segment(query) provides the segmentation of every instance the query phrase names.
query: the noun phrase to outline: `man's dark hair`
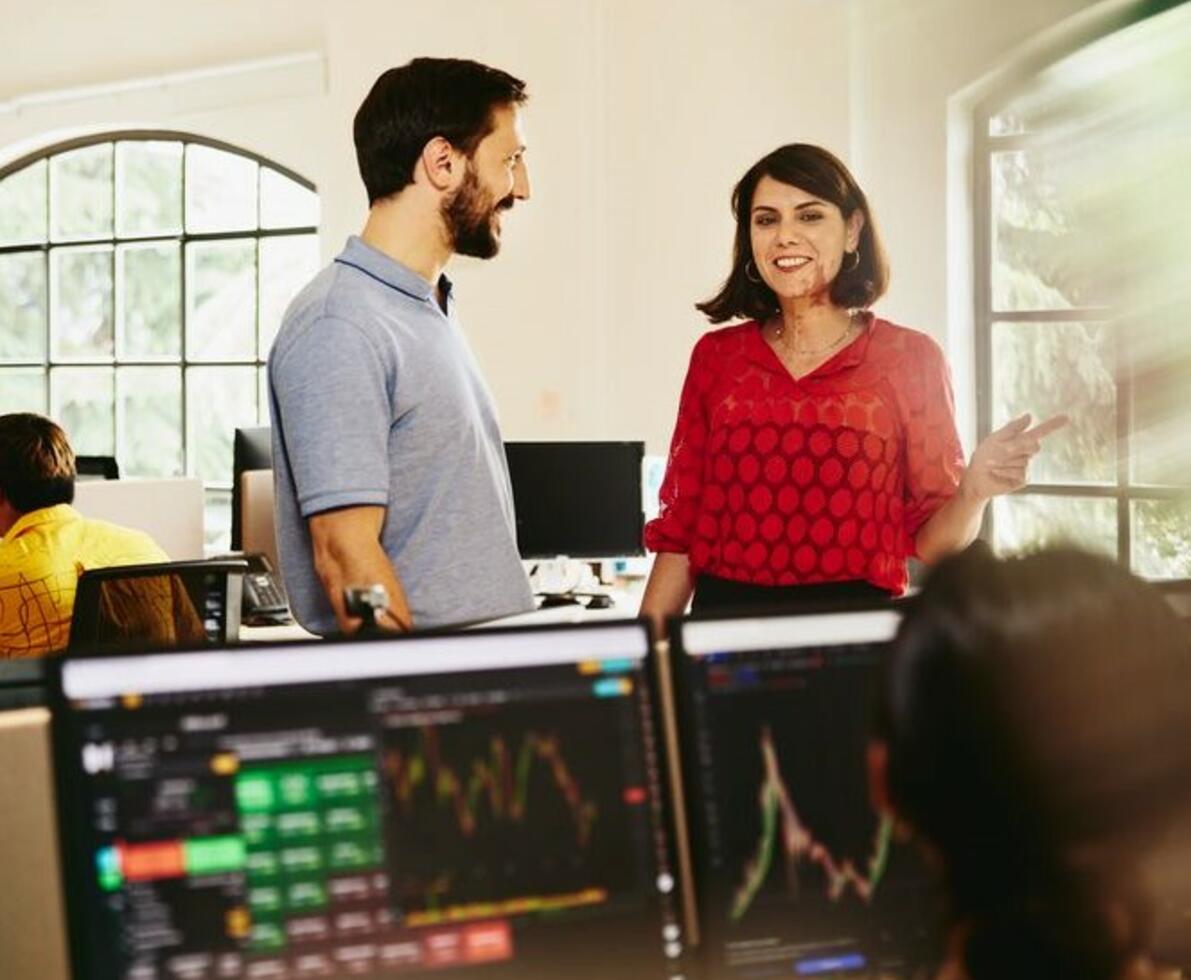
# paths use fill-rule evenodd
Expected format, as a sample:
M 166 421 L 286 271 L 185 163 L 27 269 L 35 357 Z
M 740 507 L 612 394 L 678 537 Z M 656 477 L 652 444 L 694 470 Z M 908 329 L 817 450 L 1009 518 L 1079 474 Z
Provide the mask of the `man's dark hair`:
M 73 501 L 76 472 L 75 456 L 64 431 L 50 419 L 31 413 L 0 414 L 0 494 L 21 514 L 44 508 Z
M 440 135 L 470 158 L 478 144 L 494 129 L 493 110 L 499 107 L 523 104 L 527 99 L 524 82 L 503 71 L 466 59 L 417 58 L 405 65 L 381 73 L 355 115 L 353 129 L 358 165 L 371 204 L 397 193 L 413 181 L 414 166 L 426 143 Z
M 742 317 L 764 320 L 776 314 L 779 308 L 776 296 L 764 282 L 758 282 L 756 269 L 750 276 L 748 267 L 752 260 L 751 229 L 751 210 L 755 190 L 762 177 L 768 176 L 835 205 L 846 220 L 859 209 L 864 219 L 857 248 L 855 264 L 838 272 L 830 287 L 831 302 L 843 308 L 867 308 L 886 291 L 889 277 L 888 264 L 867 198 L 845 165 L 829 151 L 811 144 L 789 144 L 776 149 L 755 163 L 744 175 L 733 190 L 731 205 L 736 222 L 732 268 L 720 291 L 713 297 L 696 305 L 714 324 Z

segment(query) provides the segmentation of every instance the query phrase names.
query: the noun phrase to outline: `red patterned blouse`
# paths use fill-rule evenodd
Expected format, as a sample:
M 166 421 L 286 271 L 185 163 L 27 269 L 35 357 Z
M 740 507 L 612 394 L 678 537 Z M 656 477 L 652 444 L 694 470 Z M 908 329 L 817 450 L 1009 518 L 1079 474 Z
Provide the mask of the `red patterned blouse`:
M 915 533 L 956 490 L 964 467 L 948 368 L 941 350 L 929 336 L 869 315 L 866 329 L 851 343 L 810 374 L 795 381 L 753 321 L 712 331 L 696 342 L 683 389 L 657 516 L 645 528 L 645 544 L 651 551 L 687 553 L 692 575 L 703 573 L 752 584 L 788 585 L 862 579 L 899 595 L 907 584 L 905 557 L 915 555 Z

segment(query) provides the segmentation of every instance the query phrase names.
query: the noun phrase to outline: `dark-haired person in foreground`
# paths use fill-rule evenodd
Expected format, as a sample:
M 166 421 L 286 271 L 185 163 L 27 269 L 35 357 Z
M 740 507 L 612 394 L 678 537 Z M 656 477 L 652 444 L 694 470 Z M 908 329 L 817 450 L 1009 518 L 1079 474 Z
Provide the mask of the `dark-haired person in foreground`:
M 65 433 L 55 422 L 36 414 L 17 413 L 0 416 L 0 658 L 36 657 L 66 648 L 78 579 L 86 569 L 166 561 L 167 555 L 145 533 L 82 517 L 73 507 L 76 472 L 75 457 Z
M 659 623 L 683 610 L 692 596 L 696 611 L 854 597 L 887 598 L 906 589 L 908 556 L 931 562 L 973 541 L 989 498 L 1023 486 L 1028 462 L 1039 451 L 1042 437 L 1066 422 L 1061 416 L 1030 429 L 1028 415 L 1016 419 L 980 443 L 966 468 L 956 428 L 949 373 L 941 350 L 930 337 L 875 316 L 868 309 L 887 289 L 888 268 L 868 200 L 843 163 L 818 146 L 795 144 L 779 147 L 752 166 L 736 186 L 731 201 L 736 220 L 733 267 L 719 294 L 697 306 L 714 324 L 742 317 L 746 322 L 706 333 L 695 345 L 681 397 L 657 518 L 646 527 L 645 546 L 657 553 L 641 611 Z
M 940 871 L 951 925 L 941 980 L 1134 980 L 1173 976 L 1150 963 L 1153 899 L 1142 868 L 1176 826 L 1187 832 L 1191 794 L 1191 654 L 1184 631 L 1158 593 L 1109 560 L 1074 551 L 1055 551 L 1002 561 L 973 549 L 940 563 L 909 607 L 896 640 L 884 697 L 880 740 L 869 747 L 872 796 L 913 831 Z
M 497 69 L 466 60 L 420 58 L 380 75 L 354 117 L 356 157 L 371 207 L 363 231 L 291 302 L 268 360 L 280 563 L 293 610 L 304 627 L 319 634 L 359 628 L 344 609 L 343 587 L 384 585 L 391 603 L 377 624 L 390 629 L 424 628 L 494 618 L 532 609 L 532 595 L 517 551 L 511 487 L 494 405 L 458 320 L 455 297 L 443 269 L 455 253 L 488 259 L 499 251 L 502 215 L 530 194 L 519 111 L 526 98 L 524 83 Z

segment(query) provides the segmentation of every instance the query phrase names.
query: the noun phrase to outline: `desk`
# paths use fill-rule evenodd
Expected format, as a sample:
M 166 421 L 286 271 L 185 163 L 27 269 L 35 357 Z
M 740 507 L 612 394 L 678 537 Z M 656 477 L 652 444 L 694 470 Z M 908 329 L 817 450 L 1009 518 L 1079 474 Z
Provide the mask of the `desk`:
M 643 583 L 628 589 L 611 589 L 607 591 L 615 604 L 610 608 L 590 609 L 578 604 L 539 609 L 477 624 L 473 628 L 553 624 L 574 624 L 590 622 L 636 619 L 644 587 Z M 295 621 L 291 624 L 272 626 L 241 626 L 239 632 L 240 643 L 267 643 L 297 640 L 320 640 Z

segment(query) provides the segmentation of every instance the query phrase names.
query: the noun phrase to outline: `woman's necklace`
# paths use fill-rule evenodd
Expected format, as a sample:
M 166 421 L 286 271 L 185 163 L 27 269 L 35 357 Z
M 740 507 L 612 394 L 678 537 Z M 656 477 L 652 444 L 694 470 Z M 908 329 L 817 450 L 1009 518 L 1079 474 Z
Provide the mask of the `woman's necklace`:
M 814 348 L 801 348 L 793 345 L 781 344 L 792 353 L 799 356 L 818 356 L 829 352 L 842 345 L 852 332 L 856 322 L 856 313 L 850 313 L 848 321 L 843 330 L 835 340 L 825 346 Z M 779 314 L 774 331 L 774 339 L 780 343 L 784 333 L 784 322 Z

